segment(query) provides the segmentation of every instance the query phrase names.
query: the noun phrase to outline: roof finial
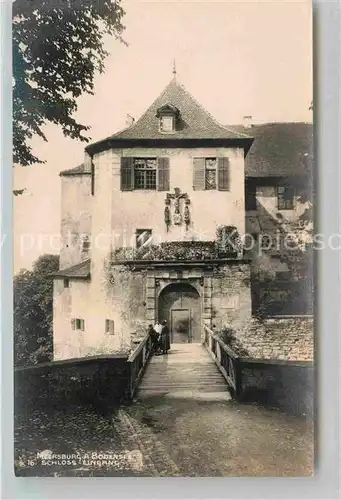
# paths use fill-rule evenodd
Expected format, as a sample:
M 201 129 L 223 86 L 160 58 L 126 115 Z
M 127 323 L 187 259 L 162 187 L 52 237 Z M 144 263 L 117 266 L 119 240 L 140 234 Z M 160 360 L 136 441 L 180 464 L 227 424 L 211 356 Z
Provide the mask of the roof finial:
M 176 62 L 174 57 L 173 64 L 173 69 L 172 74 L 173 72 L 173 77 L 175 80 L 177 72 L 176 71 Z

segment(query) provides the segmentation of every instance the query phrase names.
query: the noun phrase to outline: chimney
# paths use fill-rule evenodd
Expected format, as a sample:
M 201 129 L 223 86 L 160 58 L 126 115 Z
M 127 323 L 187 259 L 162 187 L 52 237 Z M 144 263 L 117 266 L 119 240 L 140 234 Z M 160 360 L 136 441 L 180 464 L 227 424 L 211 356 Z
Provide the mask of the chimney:
M 243 117 L 243 124 L 245 128 L 251 128 L 253 124 L 252 123 L 252 116 L 250 115 L 248 115 Z
M 133 117 L 129 114 L 127 114 L 126 117 L 126 123 L 127 127 L 129 127 L 133 125 L 135 121 L 135 118 Z

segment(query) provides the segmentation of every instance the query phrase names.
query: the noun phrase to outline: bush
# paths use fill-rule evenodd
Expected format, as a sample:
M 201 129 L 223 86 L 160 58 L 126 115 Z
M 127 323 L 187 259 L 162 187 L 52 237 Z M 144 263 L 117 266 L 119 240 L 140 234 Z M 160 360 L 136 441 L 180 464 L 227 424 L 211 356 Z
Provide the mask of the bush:
M 25 366 L 51 360 L 53 356 L 53 334 L 52 327 L 53 305 L 53 279 L 50 274 L 59 269 L 59 257 L 55 255 L 47 255 L 42 256 L 34 263 L 32 271 L 28 270 L 22 270 L 19 274 L 14 277 L 13 289 L 14 295 L 14 364 L 17 366 Z
M 238 231 L 236 227 L 229 225 L 224 226 L 218 226 L 216 234 L 216 239 L 218 250 L 219 255 L 223 257 L 228 256 L 238 256 L 242 251 L 242 242 Z

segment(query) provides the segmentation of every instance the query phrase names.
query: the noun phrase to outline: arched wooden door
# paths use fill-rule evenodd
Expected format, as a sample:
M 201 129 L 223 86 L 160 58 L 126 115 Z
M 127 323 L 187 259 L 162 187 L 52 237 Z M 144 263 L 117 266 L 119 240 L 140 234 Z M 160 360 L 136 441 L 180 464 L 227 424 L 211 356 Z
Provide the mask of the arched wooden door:
M 158 305 L 159 319 L 162 320 L 167 319 L 170 330 L 170 338 L 172 343 L 182 343 L 195 342 L 199 343 L 201 338 L 201 307 L 199 294 L 194 287 L 187 283 L 175 283 L 166 286 L 160 293 Z

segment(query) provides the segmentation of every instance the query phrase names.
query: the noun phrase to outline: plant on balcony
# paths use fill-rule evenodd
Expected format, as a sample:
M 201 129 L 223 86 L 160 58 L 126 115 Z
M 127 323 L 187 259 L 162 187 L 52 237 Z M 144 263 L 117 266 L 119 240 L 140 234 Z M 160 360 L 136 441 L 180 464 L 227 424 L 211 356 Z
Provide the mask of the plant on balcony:
M 118 261 L 127 260 L 134 260 L 169 261 L 184 260 L 188 261 L 195 260 L 209 260 L 217 258 L 217 248 L 214 241 L 179 241 L 177 242 L 164 242 L 159 245 L 152 245 L 135 249 L 137 248 L 122 248 L 116 249 L 113 253 L 113 258 Z
M 242 251 L 242 242 L 238 231 L 235 226 L 228 225 L 218 226 L 216 233 L 216 238 L 217 252 L 219 257 L 225 258 L 227 257 L 232 258 L 236 258 Z

